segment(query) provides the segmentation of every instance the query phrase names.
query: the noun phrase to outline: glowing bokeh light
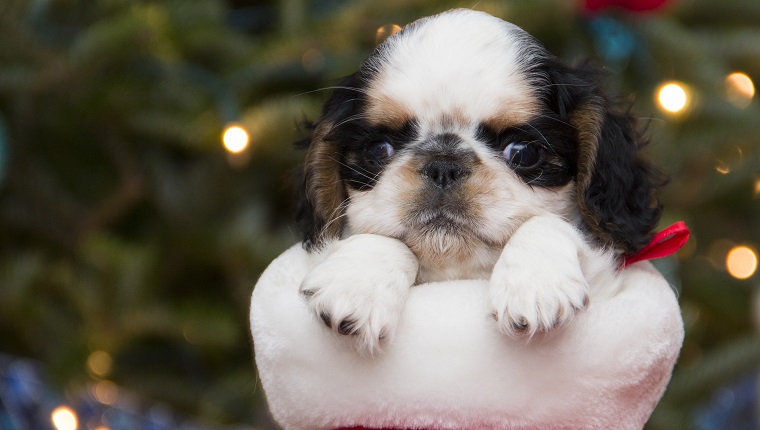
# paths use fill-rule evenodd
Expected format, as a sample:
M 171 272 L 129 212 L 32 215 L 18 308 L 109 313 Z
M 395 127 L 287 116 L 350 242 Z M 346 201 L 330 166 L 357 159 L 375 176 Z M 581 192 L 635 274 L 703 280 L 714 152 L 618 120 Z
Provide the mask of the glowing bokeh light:
M 115 383 L 105 380 L 97 383 L 92 389 L 92 393 L 96 400 L 103 404 L 110 405 L 114 404 L 118 400 L 119 394 L 119 390 Z
M 744 108 L 750 104 L 755 94 L 755 88 L 753 82 L 749 76 L 740 72 L 735 72 L 728 75 L 725 80 L 727 96 L 729 101 L 738 107 Z
M 752 276 L 756 271 L 758 263 L 758 257 L 756 253 L 753 249 L 746 246 L 736 246 L 729 251 L 726 258 L 726 267 L 730 275 L 738 279 L 746 279 Z
M 61 406 L 53 410 L 51 414 L 51 420 L 56 430 L 76 430 L 78 426 L 77 416 L 71 409 L 65 406 Z
M 87 367 L 91 373 L 97 376 L 104 376 L 108 374 L 111 370 L 112 364 L 112 360 L 111 355 L 104 351 L 98 350 L 93 352 L 88 356 L 87 361 Z
M 756 179 L 755 178 L 754 189 L 754 197 L 756 198 L 760 197 L 760 178 Z
M 233 124 L 226 127 L 223 133 L 222 140 L 226 150 L 232 153 L 239 153 L 243 151 L 248 147 L 249 141 L 249 136 L 247 131 L 241 126 L 236 124 Z
M 399 25 L 393 24 L 388 24 L 378 28 L 375 39 L 376 45 L 381 43 L 391 36 L 397 33 L 403 29 Z
M 715 170 L 719 173 L 724 175 L 730 173 L 731 171 L 730 167 L 724 162 L 721 160 L 716 160 L 715 166 Z
M 661 108 L 670 113 L 679 113 L 684 111 L 688 106 L 690 98 L 687 89 L 683 84 L 675 82 L 670 82 L 661 86 L 657 92 L 657 100 Z

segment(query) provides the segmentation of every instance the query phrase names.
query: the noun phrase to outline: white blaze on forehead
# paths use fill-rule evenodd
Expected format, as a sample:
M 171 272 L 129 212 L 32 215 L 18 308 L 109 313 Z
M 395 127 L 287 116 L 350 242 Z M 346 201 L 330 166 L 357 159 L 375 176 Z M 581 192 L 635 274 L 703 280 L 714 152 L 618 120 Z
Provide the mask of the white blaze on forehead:
M 506 124 L 526 122 L 536 114 L 538 107 L 536 96 L 529 83 L 526 68 L 536 60 L 536 49 L 519 28 L 485 13 L 468 10 L 456 10 L 419 21 L 387 41 L 386 49 L 370 60 L 369 67 L 377 73 L 368 85 L 368 116 L 372 122 L 394 125 L 413 118 L 421 122 L 439 122 L 443 119 L 460 122 L 487 121 Z

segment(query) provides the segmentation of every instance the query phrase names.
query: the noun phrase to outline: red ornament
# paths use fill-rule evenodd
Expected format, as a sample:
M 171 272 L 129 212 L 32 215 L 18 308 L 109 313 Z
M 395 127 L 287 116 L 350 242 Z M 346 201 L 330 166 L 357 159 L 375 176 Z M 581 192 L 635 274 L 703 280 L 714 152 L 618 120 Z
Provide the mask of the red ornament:
M 633 12 L 648 12 L 657 10 L 663 7 L 669 0 L 581 0 L 582 8 L 587 11 L 592 13 L 599 12 L 605 9 L 612 8 L 618 8 Z

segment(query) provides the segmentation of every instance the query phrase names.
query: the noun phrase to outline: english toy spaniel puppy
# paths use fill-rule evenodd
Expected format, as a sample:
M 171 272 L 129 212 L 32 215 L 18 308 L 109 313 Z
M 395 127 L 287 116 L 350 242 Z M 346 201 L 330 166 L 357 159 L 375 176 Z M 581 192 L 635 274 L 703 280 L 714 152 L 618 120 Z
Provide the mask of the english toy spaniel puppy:
M 363 352 L 374 353 L 393 338 L 409 289 L 419 283 L 457 279 L 487 279 L 490 283 L 487 306 L 483 311 L 505 335 L 530 337 L 566 325 L 599 294 L 614 294 L 619 285 L 618 260 L 647 244 L 662 212 L 654 191 L 665 182 L 662 174 L 640 156 L 645 142 L 634 117 L 602 92 L 598 74 L 586 67 L 567 67 L 519 27 L 482 12 L 460 9 L 418 20 L 383 42 L 355 73 L 340 81 L 313 126 L 304 166 L 299 222 L 305 233 L 304 246 L 313 254 L 314 266 L 303 281 L 299 291 L 316 317 Z

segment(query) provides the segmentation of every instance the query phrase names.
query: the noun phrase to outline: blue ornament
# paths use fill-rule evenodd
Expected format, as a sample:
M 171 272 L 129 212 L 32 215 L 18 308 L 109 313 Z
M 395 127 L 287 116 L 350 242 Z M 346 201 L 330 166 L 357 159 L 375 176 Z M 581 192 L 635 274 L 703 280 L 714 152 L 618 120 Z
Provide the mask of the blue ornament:
M 605 16 L 596 16 L 589 21 L 589 28 L 594 38 L 594 43 L 597 50 L 604 59 L 611 63 L 616 63 L 624 61 L 630 58 L 634 52 L 637 42 L 634 33 L 626 26 L 621 22 L 611 17 Z

